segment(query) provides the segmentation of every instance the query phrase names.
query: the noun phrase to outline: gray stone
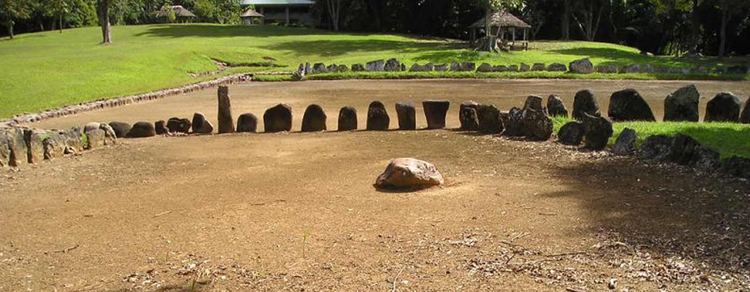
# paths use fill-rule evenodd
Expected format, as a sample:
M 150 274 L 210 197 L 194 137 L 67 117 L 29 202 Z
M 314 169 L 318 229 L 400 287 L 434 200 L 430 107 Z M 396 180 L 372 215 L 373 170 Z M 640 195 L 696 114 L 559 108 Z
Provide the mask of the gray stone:
M 349 69 L 346 65 L 340 64 L 342 65 L 338 65 L 336 70 L 338 71 L 336 72 L 348 72 L 349 70 Z
M 709 122 L 739 122 L 739 117 L 741 104 L 739 98 L 730 92 L 723 92 L 716 95 L 713 99 L 708 102 L 704 121 Z
M 626 89 L 612 93 L 610 100 L 608 114 L 609 118 L 616 122 L 623 121 L 654 121 L 656 120 L 650 107 L 643 97 L 634 89 Z
M 517 65 L 511 65 L 507 67 L 507 71 L 510 72 L 518 72 L 519 68 Z
M 596 71 L 600 73 L 608 73 L 610 74 L 619 72 L 619 69 L 617 65 L 611 64 L 607 64 L 605 65 L 599 65 L 595 67 Z
M 375 60 L 377 61 L 372 61 L 367 63 L 365 66 L 365 70 L 368 71 L 383 71 L 385 70 L 385 66 L 386 64 L 384 60 Z
M 635 145 L 637 138 L 637 134 L 635 130 L 629 128 L 625 128 L 620 134 L 616 140 L 615 144 L 613 145 L 612 152 L 617 155 L 625 156 L 634 155 L 637 150 Z
M 345 106 L 340 109 L 338 117 L 338 131 L 348 131 L 357 130 L 358 126 L 357 113 L 355 107 Z
M 328 71 L 328 69 L 324 63 L 315 63 L 312 68 L 312 73 L 314 74 L 327 73 Z
M 446 64 L 439 64 L 434 66 L 434 71 L 444 72 L 449 70 L 449 66 Z
M 493 66 L 493 72 L 504 72 L 508 71 L 508 67 L 504 65 L 495 65 L 497 66 Z
M 368 108 L 367 122 L 366 129 L 370 131 L 387 131 L 390 127 L 390 118 L 384 105 L 384 104 L 378 101 L 373 101 Z
M 414 105 L 411 103 L 406 102 L 404 103 L 396 103 L 395 107 L 397 113 L 399 128 L 401 130 L 416 130 L 416 111 Z
M 334 64 L 332 64 L 325 67 L 328 74 L 329 73 L 334 73 L 338 72 L 338 65 Z
M 588 115 L 590 114 L 584 114 L 583 122 L 585 131 L 584 139 L 586 148 L 593 150 L 603 150 L 608 143 L 609 139 L 613 134 L 612 122 L 608 119 L 603 117 Z
M 43 140 L 49 135 L 46 130 L 29 128 L 24 130 L 24 142 L 25 142 L 27 151 L 26 156 L 28 163 L 35 164 L 39 163 L 44 160 L 44 147 Z
M 6 129 L 0 128 L 0 168 L 7 167 L 11 164 L 9 163 L 11 152 L 11 138 L 6 131 Z
M 361 64 L 354 64 L 351 66 L 351 70 L 354 72 L 359 72 L 366 71 L 366 68 Z
M 640 73 L 641 71 L 641 66 L 638 64 L 629 64 L 631 65 L 627 65 L 621 68 L 620 73 Z
M 477 68 L 477 72 L 487 73 L 488 72 L 493 72 L 493 66 L 487 63 L 483 63 Z
M 545 71 L 546 69 L 546 67 L 544 63 L 534 63 L 531 68 L 531 71 Z
M 128 123 L 122 122 L 113 121 L 109 123 L 109 125 L 114 131 L 117 138 L 125 138 L 130 130 L 132 126 Z
M 154 125 L 148 122 L 136 122 L 127 134 L 127 138 L 141 138 L 152 137 L 156 135 L 156 133 Z
M 279 104 L 266 110 L 263 117 L 264 121 L 264 129 L 266 133 L 272 133 L 286 131 L 291 131 L 292 125 L 292 109 L 290 105 L 284 104 Z
M 423 102 L 423 108 L 428 126 L 426 127 L 429 129 L 441 129 L 445 128 L 446 118 L 447 111 L 448 111 L 450 106 L 450 102 L 446 100 L 428 100 Z
M 479 124 L 479 132 L 486 134 L 497 134 L 502 133 L 504 127 L 500 118 L 500 111 L 493 105 L 489 105 L 481 104 L 476 108 Z
M 690 85 L 681 88 L 666 97 L 664 105 L 664 121 L 682 121 L 699 122 L 699 103 L 700 95 L 697 89 L 694 85 Z
M 415 72 L 428 72 L 433 71 L 434 67 L 435 66 L 431 63 L 426 64 L 424 65 L 420 65 L 416 63 L 411 66 L 410 71 Z
M 547 71 L 558 72 L 563 72 L 567 71 L 567 69 L 566 65 L 558 63 L 552 63 L 554 64 L 550 64 L 547 68 Z
M 172 117 L 167 121 L 167 125 L 166 126 L 170 133 L 189 133 L 190 129 L 192 125 L 191 121 L 185 118 Z
M 327 127 L 326 123 L 327 117 L 322 107 L 316 104 L 312 104 L 306 108 L 303 116 L 302 127 L 302 132 L 313 132 L 326 131 Z
M 519 67 L 519 71 L 522 72 L 526 72 L 531 70 L 531 68 L 528 64 L 522 63 L 521 63 Z
M 565 145 L 572 145 L 576 146 L 581 144 L 585 133 L 585 129 L 583 123 L 578 121 L 573 121 L 567 123 L 561 127 L 557 134 L 558 138 L 558 142 Z
M 583 74 L 590 74 L 594 72 L 594 67 L 589 58 L 586 58 L 577 60 L 572 61 L 569 65 L 569 68 L 570 72 L 574 73 Z
M 661 161 L 666 161 L 670 156 L 673 142 L 674 138 L 664 135 L 654 135 L 646 138 L 640 148 L 639 157 L 644 160 L 660 162 Z
M 460 129 L 466 131 L 475 131 L 479 130 L 479 123 L 477 111 L 479 104 L 473 101 L 468 101 L 461 104 L 459 111 Z
M 568 111 L 562 100 L 557 96 L 555 95 L 551 95 L 548 97 L 547 104 L 547 110 L 550 116 L 557 116 L 568 117 Z
M 387 60 L 384 66 L 384 71 L 391 71 L 389 72 L 401 71 L 401 64 L 397 59 L 393 58 Z
M 238 118 L 236 131 L 240 133 L 254 133 L 257 131 L 258 119 L 254 114 L 250 113 L 242 113 Z
M 586 89 L 577 92 L 574 98 L 573 114 L 573 118 L 577 120 L 581 120 L 584 118 L 584 114 L 587 114 L 595 116 L 600 116 L 599 107 L 598 103 L 592 92 L 590 90 Z
M 374 185 L 377 189 L 382 189 L 416 190 L 444 184 L 444 178 L 433 164 L 424 161 L 411 158 L 399 158 L 391 161 L 384 172 L 378 177 Z
M 229 90 L 227 86 L 219 86 L 218 91 L 218 134 L 235 133 L 235 127 L 233 118 L 231 112 L 231 100 L 229 94 Z M 157 128 L 157 134 L 158 132 L 158 126 Z
M 541 110 L 536 110 L 531 107 L 527 107 L 522 112 L 522 126 L 524 135 L 527 139 L 537 141 L 546 141 L 551 137 L 553 130 L 553 124 L 551 119 Z

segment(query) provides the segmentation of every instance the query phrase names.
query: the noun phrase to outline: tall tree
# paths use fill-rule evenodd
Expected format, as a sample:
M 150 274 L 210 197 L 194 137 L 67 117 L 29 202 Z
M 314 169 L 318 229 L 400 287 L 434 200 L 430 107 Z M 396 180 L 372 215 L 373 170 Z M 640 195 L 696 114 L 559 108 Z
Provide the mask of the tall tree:
M 21 19 L 25 19 L 29 17 L 31 13 L 30 8 L 26 0 L 0 0 L 0 19 L 6 27 L 10 38 L 13 39 L 15 35 L 14 36 L 14 31 L 15 21 Z
M 102 44 L 108 45 L 112 43 L 111 33 L 110 12 L 111 5 L 112 5 L 114 0 L 97 0 L 97 14 L 102 34 Z
M 59 33 L 62 33 L 63 27 L 63 19 L 65 14 L 69 13 L 69 5 L 67 0 L 50 0 L 50 3 L 49 15 L 55 18 L 58 22 Z
M 721 12 L 721 22 L 719 34 L 720 38 L 718 56 L 723 58 L 726 54 L 727 34 L 727 27 L 730 20 L 738 11 L 744 11 L 744 8 L 750 6 L 747 0 L 718 0 L 718 7 Z
M 484 17 L 485 23 L 484 25 L 485 37 L 479 40 L 476 50 L 483 51 L 498 52 L 497 38 L 491 35 L 491 18 L 494 12 L 514 8 L 519 6 L 524 2 L 521 0 L 479 0 L 479 3 L 484 11 Z
M 342 0 L 325 0 L 325 4 L 327 9 L 328 14 L 329 14 L 333 30 L 335 31 L 339 31 L 340 18 L 342 5 Z
M 570 38 L 570 19 L 572 11 L 571 4 L 571 0 L 564 0 L 562 1 L 563 5 L 563 8 L 561 18 L 561 26 L 560 24 L 561 32 L 561 39 L 564 40 L 569 40 Z
M 591 41 L 595 40 L 601 21 L 601 17 L 609 2 L 606 0 L 579 0 L 575 10 L 579 13 L 572 13 L 572 16 L 584 37 L 587 41 Z

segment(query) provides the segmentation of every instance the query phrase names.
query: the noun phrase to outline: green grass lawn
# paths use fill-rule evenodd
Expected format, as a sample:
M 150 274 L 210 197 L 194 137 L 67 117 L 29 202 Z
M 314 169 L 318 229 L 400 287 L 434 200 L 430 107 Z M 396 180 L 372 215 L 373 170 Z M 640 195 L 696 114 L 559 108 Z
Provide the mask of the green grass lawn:
M 217 70 L 212 58 L 239 65 L 256 67 L 235 67 L 221 73 L 225 75 L 242 72 L 277 71 L 294 69 L 301 61 L 345 64 L 362 63 L 377 59 L 395 57 L 406 63 L 443 63 L 455 60 L 503 64 L 568 62 L 583 57 L 590 57 L 595 64 L 610 63 L 624 64 L 635 63 L 676 66 L 693 66 L 699 63 L 721 65 L 716 59 L 688 60 L 678 58 L 642 56 L 633 48 L 611 44 L 584 42 L 533 42 L 529 51 L 496 54 L 472 52 L 461 43 L 453 41 L 416 38 L 398 35 L 333 33 L 320 30 L 266 26 L 247 27 L 200 24 L 171 25 L 113 26 L 113 46 L 99 46 L 100 32 L 97 27 L 66 30 L 61 34 L 55 31 L 20 35 L 14 40 L 0 40 L 0 114 L 0 118 L 103 98 L 139 93 L 201 81 L 212 77 L 194 77 L 190 74 Z M 630 76 L 592 75 L 592 78 L 659 78 L 645 74 Z M 534 77 L 555 78 L 569 76 L 562 73 L 548 74 Z M 490 74 L 481 77 L 508 78 L 516 75 Z M 727 59 L 732 63 L 747 62 L 747 59 Z M 257 67 L 259 65 L 274 65 L 274 67 Z

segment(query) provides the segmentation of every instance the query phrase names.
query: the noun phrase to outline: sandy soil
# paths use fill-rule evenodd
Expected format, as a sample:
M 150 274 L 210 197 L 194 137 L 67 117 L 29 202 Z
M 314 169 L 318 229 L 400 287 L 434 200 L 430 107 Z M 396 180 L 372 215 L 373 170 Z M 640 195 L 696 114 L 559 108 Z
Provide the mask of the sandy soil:
M 618 290 L 717 290 L 750 289 L 750 182 L 670 166 L 644 165 L 629 158 L 619 158 L 562 147 L 551 142 L 536 143 L 444 130 L 435 131 L 261 134 L 174 137 L 122 140 L 119 145 L 28 167 L 19 172 L 2 171 L 0 178 L 0 291 L 35 290 L 95 291 L 106 290 L 373 290 L 547 290 L 593 291 L 606 290 L 612 281 Z M 371 82 L 350 82 L 241 85 L 234 95 L 235 108 L 262 109 L 278 101 L 291 102 L 300 112 L 303 104 L 315 102 L 337 107 L 348 101 L 363 110 L 370 99 L 396 100 L 372 89 L 347 97 L 293 99 L 308 87 L 311 92 L 331 92 Z M 447 180 L 446 186 L 413 193 L 378 192 L 371 186 L 390 158 L 414 157 L 434 162 Z M 212 91 L 44 122 L 50 126 L 65 126 L 79 119 L 92 120 L 105 112 L 127 121 L 191 113 L 198 109 L 214 114 Z M 499 86 L 478 87 L 472 92 L 487 92 Z M 254 90 L 268 94 L 254 100 Z M 639 86 L 668 90 L 645 83 Z M 744 83 L 727 83 L 739 87 Z

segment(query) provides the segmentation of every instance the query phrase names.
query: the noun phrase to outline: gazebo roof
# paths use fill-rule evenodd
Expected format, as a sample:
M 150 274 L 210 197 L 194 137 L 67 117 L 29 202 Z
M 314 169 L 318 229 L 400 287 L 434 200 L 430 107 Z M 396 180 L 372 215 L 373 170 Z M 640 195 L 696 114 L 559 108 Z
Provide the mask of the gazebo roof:
M 162 17 L 167 15 L 167 9 L 170 8 L 172 9 L 177 17 L 197 17 L 192 12 L 180 5 L 175 5 L 169 7 L 165 6 L 155 14 L 159 17 Z
M 243 13 L 240 17 L 242 18 L 249 17 L 264 17 L 264 15 L 260 13 L 259 13 L 253 9 L 249 9 Z
M 497 12 L 492 14 L 490 20 L 490 25 L 493 27 L 504 27 L 527 28 L 531 28 L 531 26 L 522 20 L 518 18 L 512 14 L 504 10 L 504 11 Z M 485 26 L 485 19 L 484 17 L 479 20 L 470 26 L 474 28 L 480 28 Z

